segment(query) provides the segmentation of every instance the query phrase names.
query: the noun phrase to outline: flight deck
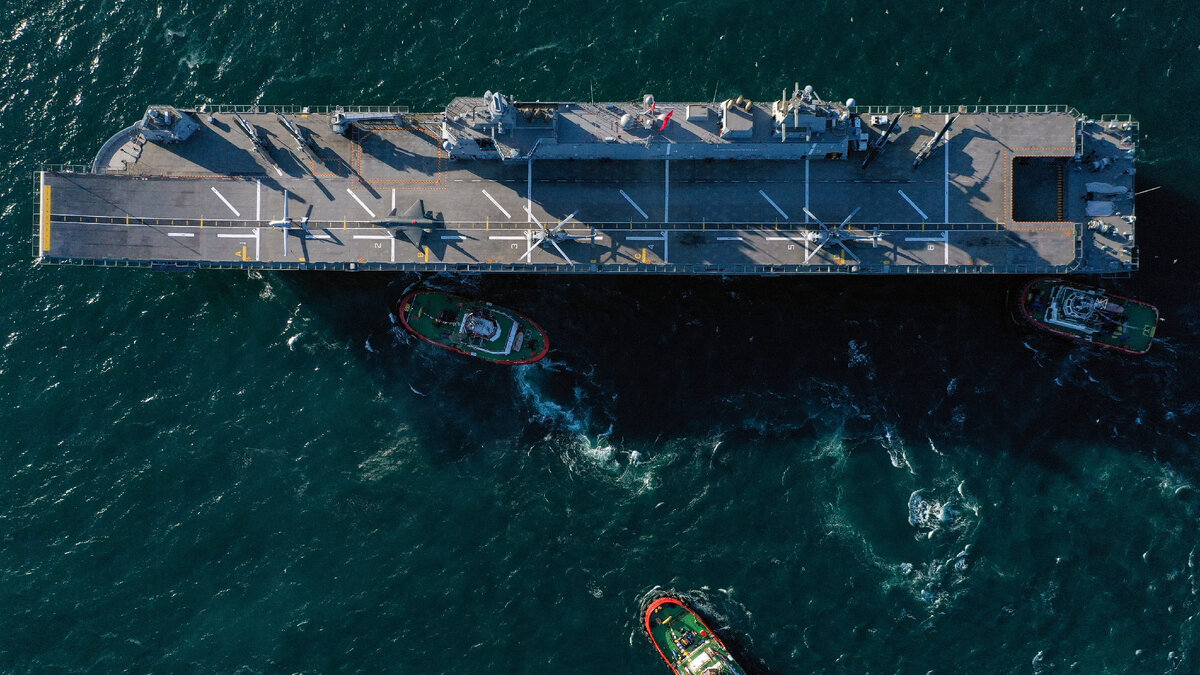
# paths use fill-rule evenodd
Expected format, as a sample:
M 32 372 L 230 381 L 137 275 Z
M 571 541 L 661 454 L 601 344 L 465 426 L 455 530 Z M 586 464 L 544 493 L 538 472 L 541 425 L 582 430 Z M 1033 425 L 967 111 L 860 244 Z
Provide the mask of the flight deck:
M 400 108 L 317 108 L 254 106 L 150 107 L 144 118 L 106 142 L 91 167 L 50 167 L 38 173 L 33 250 L 38 262 L 179 269 L 205 268 L 762 275 L 818 273 L 902 274 L 957 273 L 1125 274 L 1137 268 L 1133 182 L 1138 124 L 1127 116 L 1092 119 L 1064 106 L 862 106 L 821 101 L 809 88 L 762 104 L 740 99 L 708 103 L 595 103 L 511 101 L 499 94 L 457 98 L 443 112 L 419 114 Z

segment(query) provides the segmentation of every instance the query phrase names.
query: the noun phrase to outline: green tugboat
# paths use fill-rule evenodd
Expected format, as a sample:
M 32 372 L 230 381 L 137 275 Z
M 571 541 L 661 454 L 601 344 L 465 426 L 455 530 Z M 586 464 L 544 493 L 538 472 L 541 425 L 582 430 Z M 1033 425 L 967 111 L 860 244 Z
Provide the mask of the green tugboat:
M 1022 318 L 1036 328 L 1081 343 L 1099 346 L 1130 354 L 1145 354 L 1151 347 L 1158 323 L 1158 310 L 1153 306 L 1140 301 L 1106 293 L 1104 290 L 1055 278 L 1044 277 L 1032 280 L 1022 288 L 1018 303 Z
M 653 602 L 646 610 L 644 616 L 645 628 L 657 650 L 676 675 L 745 675 L 745 671 L 734 660 L 725 646 L 696 613 L 681 601 L 670 597 L 664 597 Z
M 409 332 L 424 340 L 447 349 L 495 363 L 514 365 L 533 363 L 544 357 L 549 350 L 549 341 L 543 330 L 531 320 L 514 311 L 494 306 L 489 303 L 439 291 L 420 289 L 408 293 L 400 303 L 400 320 Z

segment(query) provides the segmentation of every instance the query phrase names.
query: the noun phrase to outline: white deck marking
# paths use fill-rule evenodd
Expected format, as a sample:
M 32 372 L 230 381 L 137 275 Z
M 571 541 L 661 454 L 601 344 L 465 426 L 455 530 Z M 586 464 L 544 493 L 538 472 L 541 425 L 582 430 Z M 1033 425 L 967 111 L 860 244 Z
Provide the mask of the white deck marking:
M 444 235 L 440 237 L 443 240 L 447 240 L 460 241 L 465 240 L 466 237 L 462 235 Z
M 395 257 L 396 237 L 390 237 L 391 241 L 391 254 L 390 261 L 394 263 L 395 261 Z
M 375 213 L 349 188 L 345 189 L 354 199 L 372 218 L 376 217 Z
M 776 236 L 774 237 L 765 237 L 764 239 L 767 241 L 786 241 L 793 242 L 808 241 L 807 239 L 802 237 L 798 238 L 796 237 Z
M 392 187 L 391 192 L 391 213 L 395 214 L 396 208 L 396 189 Z
M 255 220 L 261 221 L 261 180 L 256 180 L 256 216 Z
M 760 189 L 758 192 L 786 221 L 789 217 L 765 192 L 765 191 Z
M 490 240 L 504 240 L 519 241 L 523 241 L 527 238 L 525 236 L 515 235 L 510 236 L 504 235 L 494 235 L 489 237 Z
M 740 236 L 726 237 L 719 237 L 715 237 L 717 241 L 741 241 L 744 239 Z
M 196 235 L 193 233 L 175 232 L 166 233 L 168 237 L 193 237 Z
M 528 160 L 527 175 L 527 202 L 526 209 L 528 216 L 527 222 L 533 222 L 532 205 L 532 165 L 533 161 L 532 156 L 530 156 Z M 531 257 L 529 259 L 531 263 Z M 530 154 L 532 155 L 532 150 Z
M 240 217 L 240 212 L 214 187 L 210 188 L 214 194 L 216 194 L 220 199 L 236 216 Z
M 353 235 L 352 238 L 358 240 L 383 240 L 394 239 L 394 237 L 387 235 Z
M 809 169 L 810 161 L 806 156 L 805 163 L 805 223 L 809 223 L 809 217 L 807 212 L 809 209 Z
M 236 234 L 222 233 L 218 233 L 216 236 L 219 238 L 244 239 L 253 236 L 252 233 L 246 233 Z
M 261 260 L 261 254 L 260 256 L 261 246 L 261 228 L 254 228 L 255 244 L 255 260 L 257 261 Z
M 619 188 L 619 192 L 624 199 L 632 206 L 636 209 L 639 214 L 645 219 L 648 219 L 648 214 L 623 190 Z
M 659 241 L 665 239 L 661 236 L 626 236 L 625 239 L 629 241 Z
M 898 189 L 898 194 L 921 216 L 923 220 L 928 220 L 928 216 L 901 190 Z
M 491 196 L 486 189 L 482 190 L 482 194 L 498 208 L 505 216 L 507 218 L 511 219 L 512 217 L 510 213 L 502 206 L 500 205 L 498 201 Z
M 942 231 L 941 237 L 906 237 L 904 241 L 927 242 L 942 242 L 944 245 L 944 264 L 948 266 L 948 251 L 949 253 L 948 239 L 949 231 Z
M 944 222 L 949 224 L 949 184 L 950 180 L 949 169 L 949 133 L 947 133 L 943 145 L 945 146 L 944 159 Z
M 305 233 L 304 236 L 307 239 L 324 240 L 328 240 L 332 239 L 332 236 L 328 234 L 319 234 Z

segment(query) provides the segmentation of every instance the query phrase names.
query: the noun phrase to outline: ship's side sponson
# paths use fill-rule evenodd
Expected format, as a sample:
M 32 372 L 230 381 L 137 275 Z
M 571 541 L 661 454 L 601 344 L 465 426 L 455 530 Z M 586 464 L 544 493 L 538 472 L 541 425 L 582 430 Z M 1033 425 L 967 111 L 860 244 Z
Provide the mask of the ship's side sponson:
M 169 269 L 218 268 L 690 274 L 1127 273 L 1137 268 L 1133 180 L 1138 124 L 1126 116 L 1091 119 L 1066 106 L 868 106 L 828 102 L 800 87 L 766 102 L 736 98 L 707 103 L 658 102 L 647 96 L 633 103 L 528 102 L 496 93 L 454 99 L 443 113 L 415 113 L 396 107 L 209 106 L 191 110 L 158 105 L 103 145 L 92 167 L 49 167 L 38 176 L 39 203 L 33 253 L 41 262 L 160 267 Z

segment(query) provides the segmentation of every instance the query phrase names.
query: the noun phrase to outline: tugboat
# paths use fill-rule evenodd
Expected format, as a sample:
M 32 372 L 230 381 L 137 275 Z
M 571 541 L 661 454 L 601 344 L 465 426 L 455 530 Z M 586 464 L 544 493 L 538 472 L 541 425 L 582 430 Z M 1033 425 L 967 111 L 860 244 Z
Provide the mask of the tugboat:
M 515 311 L 494 306 L 490 303 L 443 292 L 418 288 L 406 295 L 400 302 L 399 317 L 406 330 L 425 341 L 453 351 L 495 363 L 513 365 L 533 363 L 544 357 L 549 350 L 549 342 L 545 333 L 536 323 Z
M 1107 293 L 1102 289 L 1055 278 L 1044 277 L 1034 279 L 1024 286 L 1018 299 L 1018 306 L 1023 320 L 1037 329 L 1084 344 L 1094 345 L 1130 354 L 1145 354 L 1151 347 L 1156 330 L 1159 316 L 1157 308 L 1144 302 Z
M 736 663 L 725 646 L 696 613 L 681 601 L 671 597 L 663 597 L 653 602 L 646 610 L 644 616 L 645 628 L 657 650 L 676 675 L 745 675 L 744 669 Z

